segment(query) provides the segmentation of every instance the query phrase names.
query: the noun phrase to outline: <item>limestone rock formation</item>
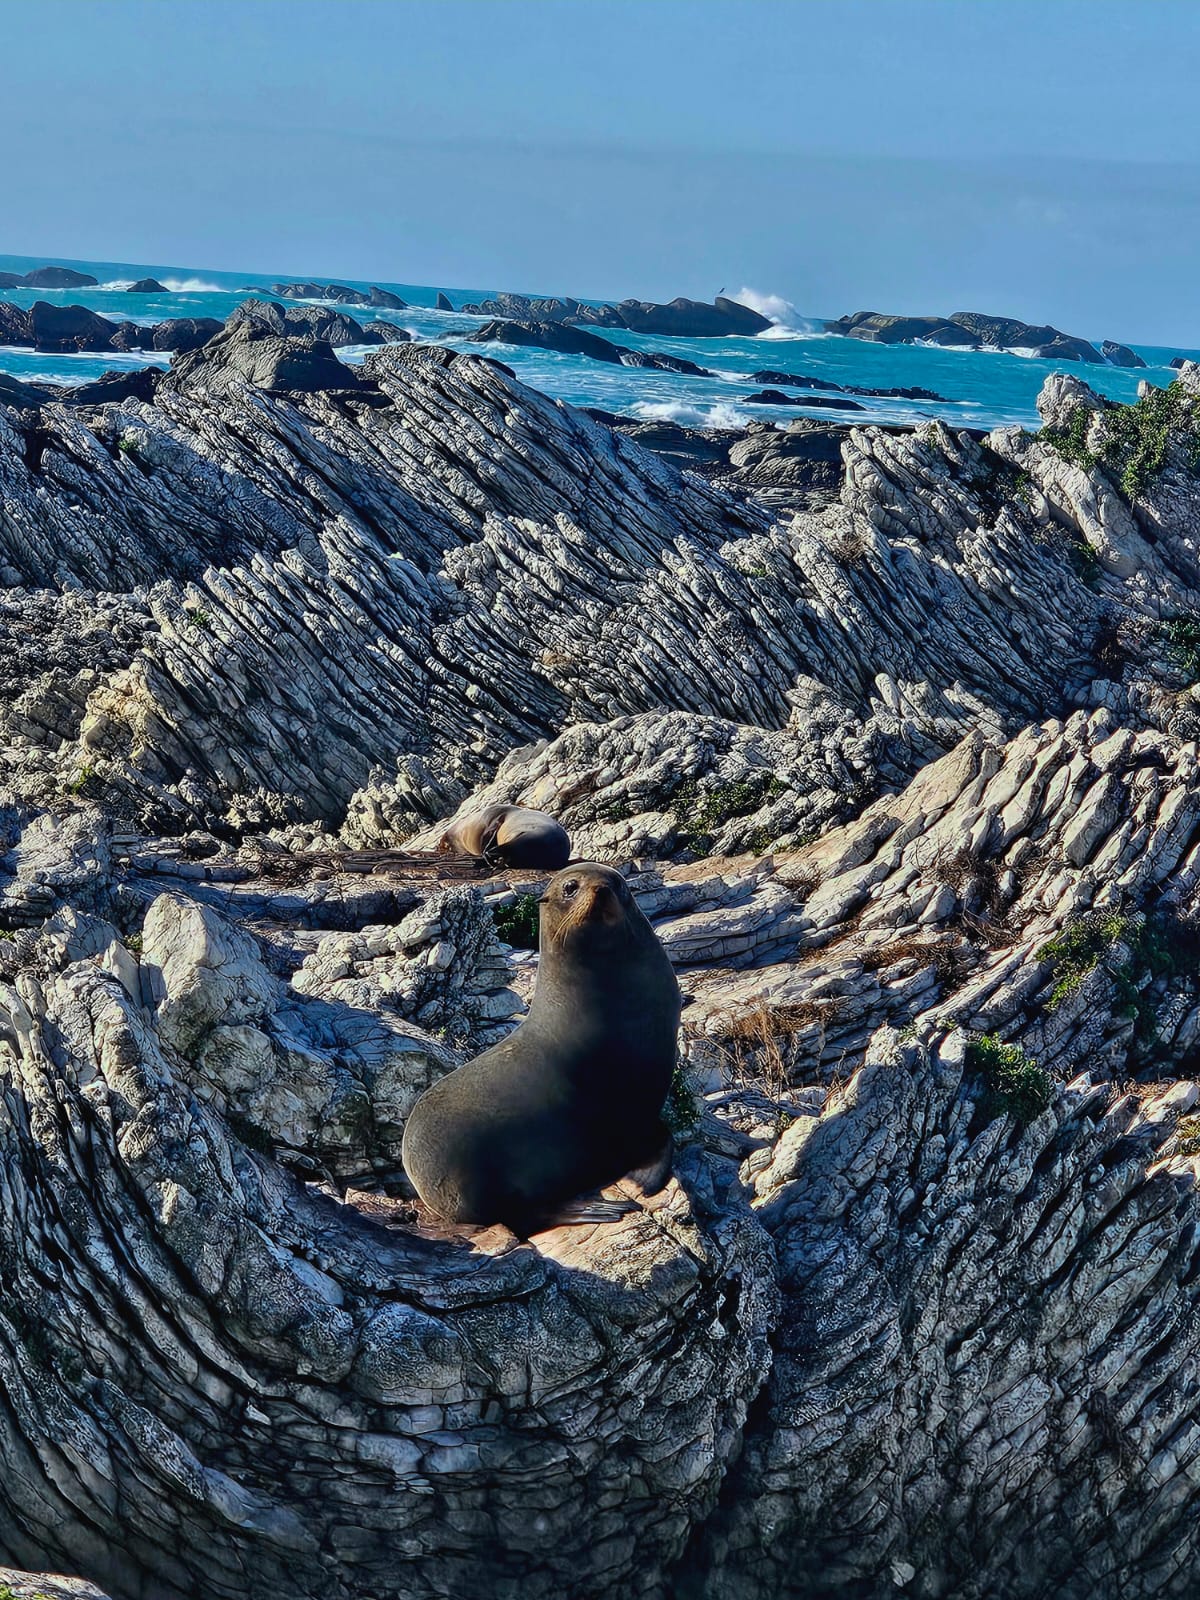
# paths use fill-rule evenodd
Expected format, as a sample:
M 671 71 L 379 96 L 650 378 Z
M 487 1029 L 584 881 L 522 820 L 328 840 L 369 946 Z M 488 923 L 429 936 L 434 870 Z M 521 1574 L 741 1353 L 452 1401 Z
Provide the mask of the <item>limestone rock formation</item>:
M 1120 408 L 1063 374 L 1044 387 L 1041 432 L 845 429 L 834 464 L 827 431 L 765 429 L 709 446 L 715 482 L 520 384 L 498 362 L 405 342 L 370 352 L 357 378 L 320 339 L 242 320 L 173 365 L 148 398 L 0 407 L 0 1559 L 27 1573 L 73 1572 L 119 1600 L 446 1600 L 446 1596 L 781 1600 L 1189 1594 L 1195 1565 L 1200 1094 L 1200 365 Z M 420 853 L 456 810 L 495 800 L 553 810 L 584 852 L 621 865 L 685 988 L 673 1176 L 655 1195 L 627 1180 L 587 1198 L 532 1241 L 424 1223 L 398 1161 L 404 1120 L 421 1088 L 518 1022 L 537 971 L 529 924 L 543 878 L 445 865 Z M 775 516 L 753 473 L 792 442 L 829 473 L 825 502 Z M 337 383 L 289 387 L 307 363 Z

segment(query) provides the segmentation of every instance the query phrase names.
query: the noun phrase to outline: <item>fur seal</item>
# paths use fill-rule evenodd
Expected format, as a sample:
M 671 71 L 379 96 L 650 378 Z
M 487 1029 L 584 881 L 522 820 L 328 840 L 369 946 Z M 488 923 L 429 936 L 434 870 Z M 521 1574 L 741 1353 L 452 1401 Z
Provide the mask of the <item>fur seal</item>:
M 556 820 L 544 812 L 515 806 L 496 804 L 466 815 L 448 827 L 439 841 L 437 853 L 475 856 L 492 865 L 558 871 L 570 860 L 571 844 L 568 834 Z
M 669 1137 L 660 1117 L 676 1060 L 680 991 L 669 959 L 619 872 L 601 865 L 580 862 L 554 876 L 541 899 L 539 970 L 529 1015 L 506 1039 L 424 1091 L 407 1120 L 402 1143 L 402 1163 L 422 1202 L 446 1222 L 482 1225 L 502 1223 L 525 1236 L 566 1200 L 618 1178 L 653 1159 Z

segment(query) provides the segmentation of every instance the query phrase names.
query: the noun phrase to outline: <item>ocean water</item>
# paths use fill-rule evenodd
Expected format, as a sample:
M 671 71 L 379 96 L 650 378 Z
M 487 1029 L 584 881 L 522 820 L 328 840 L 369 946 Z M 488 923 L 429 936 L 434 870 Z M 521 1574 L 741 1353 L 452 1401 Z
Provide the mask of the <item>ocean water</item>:
M 1168 364 L 1178 354 L 1200 358 L 1196 349 L 1134 346 L 1149 368 L 1130 371 L 1112 367 L 1044 361 L 1004 351 L 974 352 L 915 346 L 883 346 L 821 332 L 824 316 L 799 315 L 781 296 L 755 296 L 765 313 L 780 320 L 754 338 L 672 339 L 612 333 L 614 343 L 679 355 L 712 371 L 709 379 L 623 367 L 536 349 L 462 343 L 483 319 L 433 309 L 440 289 L 457 305 L 489 298 L 496 290 L 388 282 L 380 284 L 408 302 L 407 310 L 392 313 L 344 306 L 358 321 L 390 320 L 423 340 L 435 340 L 503 359 L 526 382 L 557 399 L 647 419 L 668 419 L 692 426 L 740 426 L 753 419 L 785 422 L 799 416 L 858 422 L 911 423 L 936 417 L 953 426 L 984 428 L 1006 423 L 1037 427 L 1036 396 L 1047 374 L 1058 369 L 1075 373 L 1100 392 L 1121 402 L 1135 399 L 1139 379 L 1165 385 L 1174 375 Z M 265 292 L 271 282 L 312 278 L 307 273 L 242 274 L 143 264 L 0 256 L 0 270 L 19 274 L 44 264 L 71 266 L 98 278 L 99 287 L 62 290 L 1 290 L 0 297 L 26 306 L 39 299 L 58 304 L 80 304 L 111 318 L 147 325 L 174 317 L 227 317 L 248 295 Z M 944 396 L 944 403 L 856 397 L 865 411 L 845 412 L 816 405 L 789 407 L 747 405 L 745 397 L 761 386 L 750 375 L 765 368 L 867 387 L 922 387 Z M 0 370 L 24 379 L 76 384 L 107 370 L 169 364 L 165 354 L 50 355 L 0 346 Z M 126 286 L 143 277 L 154 277 L 170 291 L 164 295 L 131 295 Z M 349 364 L 361 360 L 366 348 L 352 347 L 338 352 Z M 344 277 L 333 280 L 366 290 L 371 285 Z

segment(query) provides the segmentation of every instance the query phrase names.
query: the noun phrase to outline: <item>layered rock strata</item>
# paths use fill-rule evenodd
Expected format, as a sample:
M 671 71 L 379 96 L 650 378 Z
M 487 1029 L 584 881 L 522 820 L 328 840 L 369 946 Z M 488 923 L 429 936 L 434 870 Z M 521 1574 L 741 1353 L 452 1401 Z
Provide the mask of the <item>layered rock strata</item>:
M 357 383 L 299 393 L 240 370 L 228 347 L 280 339 L 321 360 L 317 339 L 243 326 L 163 377 L 150 400 L 0 410 L 0 1559 L 28 1572 L 74 1571 L 120 1600 L 508 1595 L 755 1597 L 1187 1595 L 1198 1550 L 1191 1504 L 1200 1426 L 1196 1368 L 1200 1013 L 1200 428 L 1200 368 L 1120 409 L 1063 375 L 1043 390 L 1041 433 L 849 430 L 836 501 L 784 518 L 521 386 L 497 363 L 404 344 L 371 353 Z M 685 988 L 674 1174 L 660 1193 L 617 1183 L 534 1237 L 446 1234 L 418 1215 L 398 1159 L 404 1118 L 422 1087 L 519 1021 L 534 979 L 529 918 L 543 879 L 440 869 L 419 853 L 456 809 L 498 800 L 553 810 L 583 853 L 622 864 Z

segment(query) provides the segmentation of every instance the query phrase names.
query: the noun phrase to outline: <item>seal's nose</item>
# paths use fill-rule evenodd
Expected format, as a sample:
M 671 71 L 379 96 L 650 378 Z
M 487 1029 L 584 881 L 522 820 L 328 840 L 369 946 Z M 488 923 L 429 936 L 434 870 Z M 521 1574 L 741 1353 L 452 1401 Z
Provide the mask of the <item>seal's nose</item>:
M 585 904 L 584 914 L 588 920 L 598 921 L 608 925 L 619 923 L 623 915 L 620 903 L 611 885 L 601 879 L 588 883 L 583 892 Z

